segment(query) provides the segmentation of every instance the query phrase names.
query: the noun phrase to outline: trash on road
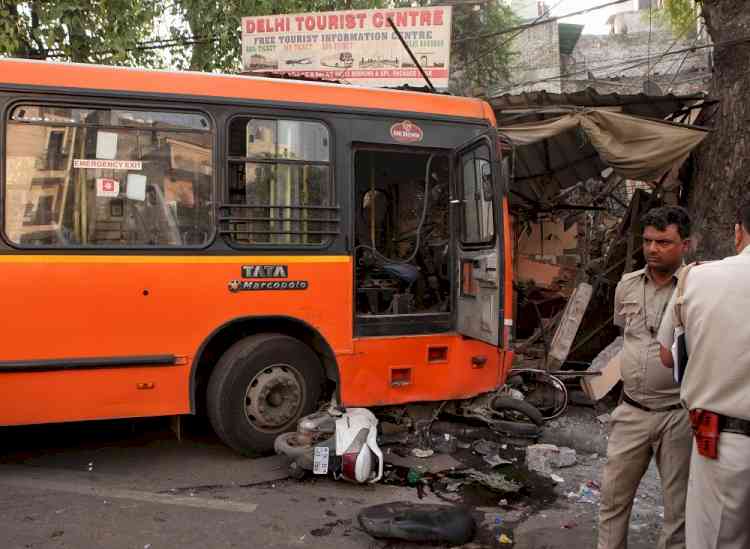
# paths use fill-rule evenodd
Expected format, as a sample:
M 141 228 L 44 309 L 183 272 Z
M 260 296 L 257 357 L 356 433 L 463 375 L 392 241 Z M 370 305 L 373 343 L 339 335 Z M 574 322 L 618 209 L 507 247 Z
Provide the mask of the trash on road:
M 495 442 L 483 439 L 475 441 L 472 446 L 472 449 L 477 453 L 485 456 L 490 455 L 498 454 L 500 449 L 500 444 Z
M 500 457 L 500 456 L 496 454 L 494 455 L 487 455 L 483 456 L 483 460 L 488 464 L 493 467 L 501 465 L 510 464 L 514 463 L 510 460 L 505 459 Z
M 504 475 L 495 473 L 484 473 L 471 468 L 464 471 L 457 472 L 458 475 L 462 475 L 469 481 L 473 481 L 481 484 L 487 488 L 497 492 L 507 493 L 509 492 L 514 493 L 520 491 L 523 486 L 518 482 L 508 479 Z
M 393 451 L 385 451 L 384 458 L 386 462 L 398 467 L 415 468 L 423 471 L 427 473 L 438 473 L 444 471 L 455 469 L 460 469 L 464 467 L 462 463 L 451 456 L 446 454 L 436 454 L 426 458 L 419 458 L 408 455 L 404 457 Z
M 472 540 L 476 529 L 475 521 L 468 509 L 458 506 L 404 502 L 393 502 L 365 508 L 358 515 L 359 522 L 364 531 L 377 539 L 395 539 L 414 542 L 440 542 L 455 545 L 462 545 Z
M 600 497 L 600 488 L 597 482 L 590 480 L 585 483 L 580 484 L 578 492 L 569 492 L 567 495 L 568 499 L 574 499 L 581 503 L 598 504 Z

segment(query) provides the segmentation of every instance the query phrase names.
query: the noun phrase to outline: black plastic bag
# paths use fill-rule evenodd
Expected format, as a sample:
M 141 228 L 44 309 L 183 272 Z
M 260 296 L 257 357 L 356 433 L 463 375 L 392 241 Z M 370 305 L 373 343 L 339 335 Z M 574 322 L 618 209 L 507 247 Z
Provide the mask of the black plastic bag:
M 453 545 L 461 545 L 468 542 L 473 538 L 476 527 L 475 522 L 468 509 L 456 506 L 405 502 L 395 502 L 373 506 L 363 509 L 358 516 L 359 523 L 366 532 L 376 538 L 396 539 L 417 542 L 444 542 Z

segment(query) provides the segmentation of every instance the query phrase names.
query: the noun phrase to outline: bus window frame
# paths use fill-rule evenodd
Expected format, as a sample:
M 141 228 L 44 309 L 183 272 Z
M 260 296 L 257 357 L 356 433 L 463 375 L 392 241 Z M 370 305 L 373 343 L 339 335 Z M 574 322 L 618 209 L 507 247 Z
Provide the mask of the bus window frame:
M 177 252 L 207 250 L 215 244 L 218 234 L 218 187 L 221 175 L 217 162 L 220 158 L 217 119 L 208 109 L 184 104 L 176 108 L 164 106 L 162 102 L 152 98 L 143 103 L 123 101 L 118 97 L 108 101 L 104 98 L 90 98 L 84 95 L 77 95 L 75 99 L 42 93 L 38 95 L 21 95 L 9 98 L 2 110 L 0 124 L 0 189 L 0 240 L 10 248 L 21 251 L 34 251 L 119 252 L 127 254 L 134 252 Z M 151 246 L 133 245 L 114 246 L 108 245 L 26 245 L 13 241 L 6 232 L 5 210 L 7 179 L 6 171 L 7 143 L 7 135 L 11 122 L 15 124 L 41 125 L 48 127 L 88 127 L 101 129 L 149 131 L 147 129 L 130 126 L 96 125 L 84 125 L 59 123 L 11 121 L 10 117 L 15 108 L 23 105 L 78 109 L 143 111 L 144 112 L 173 112 L 179 114 L 198 114 L 207 118 L 211 125 L 207 132 L 211 137 L 211 156 L 212 160 L 211 187 L 211 205 L 209 209 L 212 216 L 211 231 L 205 243 L 198 245 L 155 245 Z M 183 130 L 157 129 L 161 132 L 197 132 L 198 130 Z
M 471 251 L 492 248 L 496 246 L 500 222 L 498 197 L 500 192 L 498 178 L 498 164 L 497 153 L 489 136 L 486 132 L 458 148 L 454 152 L 457 166 L 454 182 L 455 197 L 460 203 L 457 214 L 456 240 L 461 249 Z M 491 171 L 491 179 L 492 191 L 491 206 L 493 232 L 492 237 L 484 241 L 466 241 L 463 234 L 465 225 L 465 191 L 463 165 L 461 161 L 466 153 L 475 153 L 480 147 L 487 147 L 490 157 L 488 161 Z M 460 169 L 457 164 L 461 164 Z
M 284 120 L 295 122 L 315 122 L 324 126 L 328 132 L 329 146 L 329 159 L 327 163 L 329 170 L 329 181 L 330 211 L 336 215 L 336 235 L 328 235 L 319 244 L 285 243 L 258 243 L 242 244 L 233 239 L 230 234 L 221 234 L 219 227 L 220 220 L 217 211 L 217 235 L 232 249 L 238 251 L 256 250 L 261 251 L 296 251 L 315 252 L 329 250 L 340 237 L 348 238 L 346 224 L 351 225 L 346 217 L 342 217 L 343 210 L 337 197 L 336 172 L 337 159 L 336 150 L 337 144 L 336 133 L 331 123 L 326 119 L 310 115 L 305 111 L 280 112 L 276 106 L 272 106 L 267 109 L 258 108 L 238 109 L 225 118 L 223 131 L 222 168 L 224 174 L 219 191 L 220 201 L 217 205 L 217 210 L 231 207 L 228 194 L 229 186 L 229 166 L 231 162 L 301 165 L 325 165 L 325 162 L 315 161 L 296 161 L 282 158 L 270 159 L 254 159 L 250 157 L 237 157 L 230 155 L 230 127 L 235 119 L 245 119 L 249 121 L 253 119 L 277 121 Z
M 362 321 L 363 317 L 357 313 L 356 303 L 357 281 L 355 268 L 352 273 L 352 338 L 357 339 L 367 339 L 379 337 L 409 337 L 429 335 L 445 335 L 455 330 L 457 299 L 454 290 L 458 280 L 456 270 L 453 265 L 458 255 L 458 238 L 453 237 L 457 220 L 454 208 L 448 204 L 448 227 L 450 236 L 449 243 L 449 281 L 451 290 L 450 311 L 446 313 L 415 313 L 391 315 L 386 314 L 378 315 L 376 319 L 370 319 L 370 324 L 382 328 L 378 334 L 367 334 Z M 356 156 L 358 152 L 384 152 L 422 154 L 429 156 L 430 154 L 443 155 L 448 163 L 448 182 L 449 194 L 452 193 L 452 183 L 454 176 L 454 156 L 456 149 L 452 148 L 407 144 L 391 144 L 358 140 L 351 143 L 351 162 L 350 169 L 352 182 L 349 199 L 352 205 L 351 242 L 356 242 L 356 207 L 358 209 L 356 185 Z M 411 329 L 405 331 L 399 328 L 405 319 L 411 321 Z M 440 320 L 449 319 L 449 327 L 444 329 L 440 328 Z M 356 259 L 356 250 L 352 247 L 351 253 L 353 260 Z

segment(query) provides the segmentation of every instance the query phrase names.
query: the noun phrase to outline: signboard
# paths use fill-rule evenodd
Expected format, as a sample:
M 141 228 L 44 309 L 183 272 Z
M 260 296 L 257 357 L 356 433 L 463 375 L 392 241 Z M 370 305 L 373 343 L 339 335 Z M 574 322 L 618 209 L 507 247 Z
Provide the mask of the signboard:
M 280 15 L 242 18 L 242 61 L 244 71 L 249 72 L 285 74 L 330 80 L 339 80 L 369 86 L 399 86 L 405 84 L 424 86 L 425 82 L 411 58 L 388 23 L 390 17 L 436 88 L 448 88 L 451 27 L 451 6 L 420 8 L 358 10 Z

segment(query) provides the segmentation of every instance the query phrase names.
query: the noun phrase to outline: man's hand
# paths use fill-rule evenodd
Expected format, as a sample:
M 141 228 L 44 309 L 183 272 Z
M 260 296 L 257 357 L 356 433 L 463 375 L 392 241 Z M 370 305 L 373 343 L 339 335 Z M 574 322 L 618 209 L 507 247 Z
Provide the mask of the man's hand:
M 660 345 L 660 356 L 662 363 L 665 367 L 670 368 L 670 369 L 674 367 L 674 362 L 673 357 L 671 351 L 666 348 L 662 345 Z

